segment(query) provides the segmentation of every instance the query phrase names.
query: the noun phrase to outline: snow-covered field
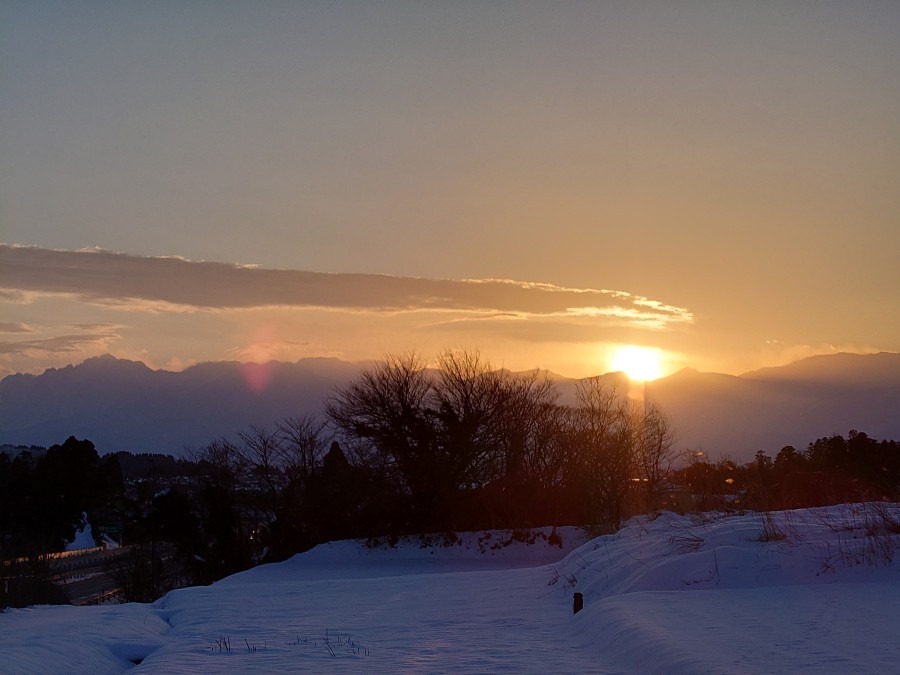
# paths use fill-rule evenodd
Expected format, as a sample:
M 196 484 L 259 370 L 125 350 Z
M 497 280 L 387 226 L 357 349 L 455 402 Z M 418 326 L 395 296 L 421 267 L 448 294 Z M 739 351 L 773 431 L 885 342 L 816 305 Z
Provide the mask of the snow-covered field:
M 868 504 L 778 513 L 769 520 L 758 514 L 642 517 L 631 520 L 619 533 L 590 540 L 576 528 L 560 528 L 564 549 L 551 546 L 540 536 L 534 545 L 510 541 L 510 532 L 470 533 L 447 547 L 440 536 L 424 548 L 419 538 L 371 549 L 358 542 L 335 542 L 277 564 L 261 566 L 207 587 L 176 590 L 154 603 L 96 607 L 37 607 L 0 613 L 0 671 L 8 673 L 117 673 L 127 671 L 161 673 L 282 672 L 430 672 L 886 673 L 900 671 L 900 505 Z M 572 613 L 573 591 L 584 594 L 584 611 Z

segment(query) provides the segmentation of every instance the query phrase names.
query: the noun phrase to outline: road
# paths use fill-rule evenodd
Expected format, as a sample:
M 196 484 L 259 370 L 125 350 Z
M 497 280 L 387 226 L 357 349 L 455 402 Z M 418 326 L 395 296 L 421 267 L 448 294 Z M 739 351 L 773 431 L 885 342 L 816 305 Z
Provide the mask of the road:
M 128 556 L 134 548 L 129 546 L 117 549 L 99 550 L 92 549 L 81 555 L 70 555 L 53 559 L 50 564 L 50 572 L 53 582 L 64 590 L 71 603 L 76 605 L 95 604 L 121 595 L 121 587 L 114 572 L 116 562 Z

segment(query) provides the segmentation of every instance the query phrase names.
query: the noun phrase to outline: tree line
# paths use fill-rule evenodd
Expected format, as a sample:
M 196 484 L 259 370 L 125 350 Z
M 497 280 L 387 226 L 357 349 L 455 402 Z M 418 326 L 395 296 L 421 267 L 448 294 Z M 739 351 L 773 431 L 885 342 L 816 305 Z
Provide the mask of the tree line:
M 900 441 L 873 439 L 864 432 L 851 430 L 847 438 L 837 434 L 810 442 L 805 451 L 786 445 L 773 457 L 760 449 L 752 461 L 741 465 L 725 458 L 714 463 L 692 454 L 672 475 L 671 484 L 688 487 L 693 505 L 702 510 L 741 508 L 762 511 L 807 508 L 842 503 L 873 501 L 895 501 L 900 499 Z

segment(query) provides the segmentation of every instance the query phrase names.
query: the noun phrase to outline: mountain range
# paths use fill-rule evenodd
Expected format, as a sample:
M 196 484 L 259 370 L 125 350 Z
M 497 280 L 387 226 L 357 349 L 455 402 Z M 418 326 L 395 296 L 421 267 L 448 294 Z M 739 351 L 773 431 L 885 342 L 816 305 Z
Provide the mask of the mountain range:
M 292 363 L 245 364 L 234 362 L 205 362 L 178 372 L 149 369 L 145 364 L 106 355 L 38 375 L 16 374 L 0 379 L 0 444 L 49 446 L 72 436 L 91 439 L 101 453 L 116 451 L 182 453 L 186 448 L 202 446 L 219 437 L 231 437 L 253 425 L 271 427 L 284 418 L 321 414 L 324 402 L 335 388 L 355 378 L 366 364 L 325 358 L 305 359 Z M 661 406 L 674 423 L 677 448 L 704 452 L 710 457 L 748 461 L 758 449 L 774 456 L 786 444 L 801 449 L 818 438 L 858 430 L 878 439 L 900 440 L 900 353 L 862 355 L 842 353 L 808 358 L 785 366 L 763 369 L 736 376 L 684 370 L 646 384 L 640 393 Z M 551 375 L 559 388 L 562 402 L 573 402 L 577 380 Z

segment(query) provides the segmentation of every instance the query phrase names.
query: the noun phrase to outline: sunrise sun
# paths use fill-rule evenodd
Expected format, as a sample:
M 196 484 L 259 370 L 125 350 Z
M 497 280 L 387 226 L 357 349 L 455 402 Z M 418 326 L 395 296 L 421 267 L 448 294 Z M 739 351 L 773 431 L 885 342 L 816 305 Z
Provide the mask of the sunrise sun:
M 646 381 L 656 379 L 662 375 L 659 351 L 655 349 L 630 345 L 618 348 L 615 352 L 611 361 L 613 371 L 623 372 L 632 380 Z

